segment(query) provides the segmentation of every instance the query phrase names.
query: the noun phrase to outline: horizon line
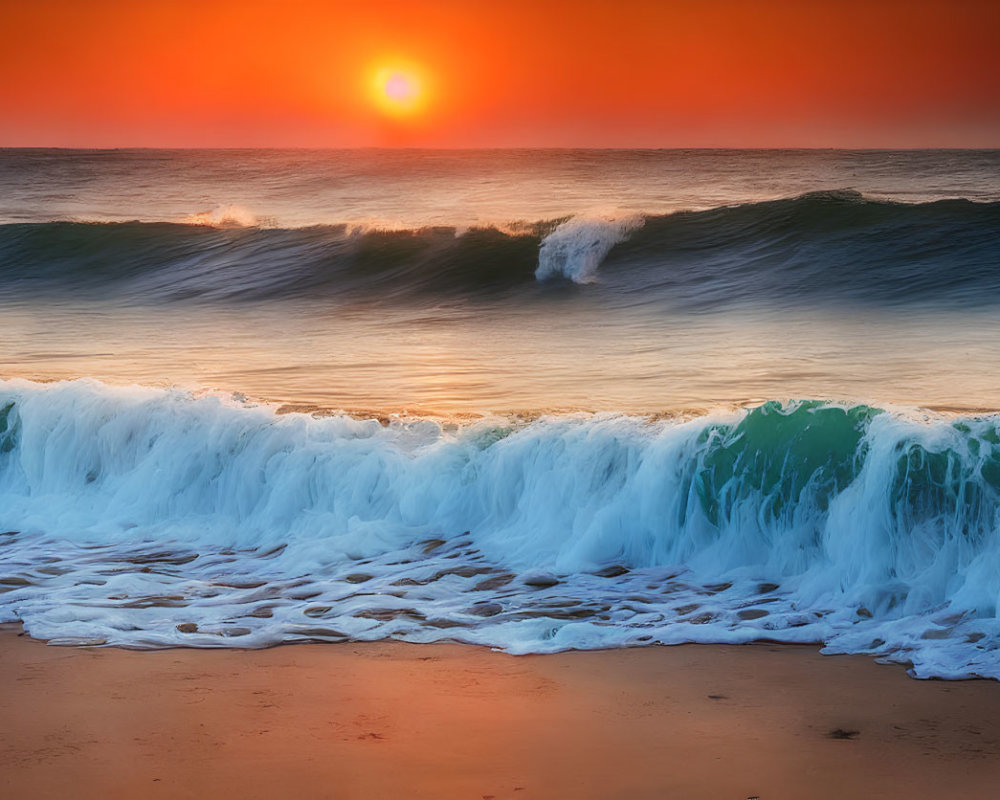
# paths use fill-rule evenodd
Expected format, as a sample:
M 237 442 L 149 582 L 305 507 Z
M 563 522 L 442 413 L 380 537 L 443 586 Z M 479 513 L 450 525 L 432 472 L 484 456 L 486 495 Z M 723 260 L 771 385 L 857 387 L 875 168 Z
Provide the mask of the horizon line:
M 140 151 L 211 151 L 219 152 L 264 151 L 347 152 L 369 151 L 388 152 L 463 152 L 518 151 L 552 152 L 575 151 L 614 152 L 680 152 L 703 151 L 769 152 L 778 151 L 845 152 L 925 152 L 930 151 L 983 152 L 1000 151 L 1000 144 L 994 146 L 902 146 L 898 147 L 806 146 L 671 146 L 667 147 L 649 146 L 622 147 L 618 146 L 493 146 L 459 147 L 425 146 L 415 147 L 357 146 L 284 146 L 278 145 L 256 146 L 150 146 L 144 145 L 96 146 L 42 145 L 0 145 L 0 152 L 13 150 L 97 152 Z

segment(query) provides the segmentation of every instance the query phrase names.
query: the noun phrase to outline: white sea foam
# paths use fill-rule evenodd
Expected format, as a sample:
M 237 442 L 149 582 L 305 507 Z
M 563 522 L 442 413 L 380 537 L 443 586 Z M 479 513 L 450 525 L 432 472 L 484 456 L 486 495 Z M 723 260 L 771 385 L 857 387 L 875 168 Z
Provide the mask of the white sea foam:
M 857 468 L 839 490 L 831 490 L 821 457 L 803 483 L 790 472 L 804 451 L 801 437 L 781 445 L 774 469 L 765 450 L 741 450 L 756 430 L 740 428 L 745 411 L 675 423 L 607 415 L 545 418 L 514 429 L 481 423 L 453 430 L 428 421 L 394 422 L 274 414 L 269 407 L 157 389 L 108 387 L 90 380 L 42 386 L 25 382 L 0 382 L 0 532 L 0 596 L 0 619 L 21 619 L 33 635 L 62 642 L 101 642 L 145 646 L 261 646 L 283 641 L 399 638 L 426 642 L 446 637 L 524 653 L 662 642 L 822 641 L 834 652 L 865 652 L 912 663 L 919 677 L 1000 676 L 998 499 L 989 475 L 996 420 L 920 420 L 878 413 L 866 425 L 857 450 Z M 791 406 L 757 418 L 756 424 L 781 424 L 824 409 Z M 810 425 L 842 424 L 848 411 L 835 409 Z
M 630 232 L 642 226 L 644 219 L 638 215 L 614 216 L 595 215 L 591 216 L 576 216 L 564 222 L 544 238 L 541 244 L 535 276 L 539 281 L 562 277 L 579 284 L 595 282 L 598 268 L 613 247 L 626 238 Z

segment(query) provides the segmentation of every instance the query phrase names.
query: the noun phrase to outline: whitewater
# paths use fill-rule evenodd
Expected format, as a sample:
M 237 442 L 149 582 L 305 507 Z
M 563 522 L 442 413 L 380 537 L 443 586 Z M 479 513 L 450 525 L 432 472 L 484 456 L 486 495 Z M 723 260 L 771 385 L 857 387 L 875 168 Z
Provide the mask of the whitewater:
M 1000 492 L 1000 417 L 932 418 L 817 402 L 767 404 L 749 411 L 680 421 L 654 421 L 614 415 L 545 418 L 517 426 L 487 423 L 448 428 L 425 421 L 314 418 L 222 399 L 80 381 L 52 386 L 8 382 L 0 391 L 0 527 L 8 527 L 0 554 L 3 619 L 20 619 L 32 635 L 57 642 L 157 646 L 265 646 L 283 642 L 394 637 L 417 641 L 452 639 L 501 647 L 516 653 L 687 641 L 823 641 L 830 652 L 868 652 L 910 664 L 918 677 L 1000 676 L 996 655 Z
M 458 641 L 522 653 L 693 642 L 796 641 L 906 664 L 916 678 L 1000 677 L 1000 316 L 1000 156 L 997 152 L 675 151 L 331 152 L 1 151 L 0 164 L 0 621 L 20 621 L 30 635 L 53 643 L 139 647 L 262 647 L 304 641 Z

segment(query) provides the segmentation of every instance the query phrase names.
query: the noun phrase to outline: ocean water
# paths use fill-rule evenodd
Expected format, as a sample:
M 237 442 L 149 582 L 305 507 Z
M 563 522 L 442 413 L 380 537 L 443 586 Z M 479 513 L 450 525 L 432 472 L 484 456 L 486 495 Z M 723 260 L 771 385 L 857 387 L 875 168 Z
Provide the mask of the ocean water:
M 916 677 L 1000 676 L 1000 151 L 0 151 L 0 534 L 0 620 L 21 620 L 31 635 L 57 643 L 254 648 L 285 642 L 380 639 L 471 642 L 521 653 L 679 642 L 820 641 L 828 652 L 856 652 L 905 663 Z

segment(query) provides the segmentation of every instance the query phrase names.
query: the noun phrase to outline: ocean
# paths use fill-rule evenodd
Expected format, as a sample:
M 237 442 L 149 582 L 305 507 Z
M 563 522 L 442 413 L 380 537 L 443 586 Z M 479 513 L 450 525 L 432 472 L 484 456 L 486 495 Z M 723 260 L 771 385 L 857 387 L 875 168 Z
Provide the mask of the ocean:
M 579 150 L 415 151 L 104 151 L 0 149 L 0 621 L 21 621 L 30 635 L 53 643 L 155 647 L 259 647 L 303 641 L 458 641 L 523 653 L 694 642 L 804 641 L 907 665 L 915 678 L 1000 676 L 1000 151 L 615 151 Z

